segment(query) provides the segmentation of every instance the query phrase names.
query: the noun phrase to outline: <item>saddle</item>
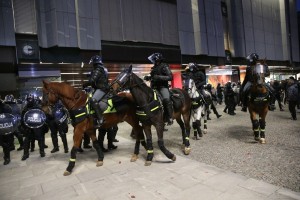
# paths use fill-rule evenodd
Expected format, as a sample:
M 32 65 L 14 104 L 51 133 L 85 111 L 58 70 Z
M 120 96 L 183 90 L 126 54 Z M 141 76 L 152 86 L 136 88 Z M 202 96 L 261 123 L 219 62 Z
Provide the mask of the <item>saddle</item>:
M 125 111 L 131 103 L 127 98 L 114 95 L 107 100 L 107 106 L 106 110 L 104 110 L 103 114 L 114 113 L 121 112 Z M 85 106 L 77 109 L 71 110 L 69 112 L 71 120 L 73 125 L 77 124 L 81 122 L 86 118 L 92 115 L 92 117 L 95 113 L 90 104 L 89 100 L 87 99 Z

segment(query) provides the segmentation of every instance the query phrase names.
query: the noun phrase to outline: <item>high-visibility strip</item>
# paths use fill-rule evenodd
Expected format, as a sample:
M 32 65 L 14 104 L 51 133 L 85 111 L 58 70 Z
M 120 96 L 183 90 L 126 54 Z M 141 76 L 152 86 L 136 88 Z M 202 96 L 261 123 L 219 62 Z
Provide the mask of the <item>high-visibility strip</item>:
M 189 140 L 189 137 L 184 138 L 187 140 Z
M 153 153 L 155 151 L 151 150 L 147 150 L 147 153 Z
M 156 107 L 150 110 L 153 111 L 159 108 L 159 106 Z
M 70 158 L 69 162 L 70 161 L 71 162 L 75 162 L 77 160 L 75 159 Z
M 76 115 L 75 118 L 78 117 L 82 116 L 86 114 L 84 111 L 83 113 Z
M 255 131 L 259 131 L 259 129 L 252 129 Z

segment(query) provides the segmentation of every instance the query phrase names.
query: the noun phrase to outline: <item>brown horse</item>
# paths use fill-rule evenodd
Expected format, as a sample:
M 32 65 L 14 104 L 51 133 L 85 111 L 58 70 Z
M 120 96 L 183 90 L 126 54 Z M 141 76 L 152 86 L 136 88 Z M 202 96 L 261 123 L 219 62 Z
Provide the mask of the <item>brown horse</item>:
M 96 166 L 102 166 L 103 164 L 104 155 L 98 143 L 96 136 L 96 129 L 94 129 L 94 119 L 92 114 L 89 114 L 88 95 L 83 91 L 75 88 L 66 83 L 62 83 L 52 82 L 43 81 L 43 105 L 52 105 L 60 99 L 69 112 L 72 120 L 72 124 L 74 127 L 74 132 L 73 139 L 74 143 L 71 152 L 71 157 L 69 161 L 69 165 L 64 173 L 65 176 L 70 175 L 75 165 L 77 151 L 82 141 L 83 134 L 86 133 L 88 134 L 93 142 L 93 147 L 95 148 L 98 155 L 98 160 Z M 145 141 L 143 141 L 143 131 L 136 116 L 135 111 L 136 113 L 135 106 L 131 101 L 131 100 L 125 97 L 121 98 L 120 96 L 119 103 L 120 106 L 114 105 L 113 107 L 107 106 L 113 110 L 109 112 L 104 111 L 104 122 L 101 128 L 108 128 L 121 122 L 125 121 L 130 124 L 133 128 L 134 133 L 137 135 L 136 141 L 136 145 L 134 154 L 138 156 L 140 141 L 145 148 Z M 114 111 L 112 108 L 117 108 Z
M 251 66 L 251 70 L 253 78 L 253 82 L 251 87 L 250 88 L 249 96 L 248 101 L 248 107 L 252 123 L 252 127 L 254 132 L 254 139 L 262 144 L 266 143 L 265 136 L 265 130 L 266 122 L 265 120 L 268 112 L 268 108 L 270 100 L 270 95 L 267 88 L 265 84 L 265 77 L 267 70 L 267 66 L 264 60 L 263 60 L 254 66 Z M 257 115 L 259 116 L 259 120 L 257 119 Z
M 151 126 L 153 125 L 156 129 L 157 134 L 158 138 L 158 145 L 161 151 L 170 159 L 175 161 L 177 157 L 164 147 L 163 133 L 165 124 L 164 125 L 163 109 L 161 105 L 160 99 L 158 94 L 145 84 L 145 82 L 135 74 L 132 71 L 132 65 L 118 75 L 114 81 L 113 80 L 114 89 L 129 90 L 132 95 L 137 106 L 137 114 L 142 124 L 147 140 L 147 151 L 146 166 L 151 165 L 153 157 L 153 150 L 152 139 Z M 191 100 L 188 94 L 183 90 L 177 88 L 170 91 L 172 92 L 173 100 L 176 98 L 178 99 L 174 102 L 174 108 L 173 117 L 181 127 L 182 131 L 183 146 L 183 150 L 186 155 L 190 153 L 190 145 L 189 141 L 190 127 L 190 120 Z M 181 117 L 183 117 L 184 123 L 181 118 Z

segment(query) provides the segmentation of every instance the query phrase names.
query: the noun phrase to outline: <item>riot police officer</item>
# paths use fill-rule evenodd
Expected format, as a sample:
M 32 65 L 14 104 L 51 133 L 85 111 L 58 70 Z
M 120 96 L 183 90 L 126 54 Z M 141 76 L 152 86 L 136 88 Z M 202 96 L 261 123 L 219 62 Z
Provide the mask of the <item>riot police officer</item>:
M 215 94 L 213 94 L 212 90 L 212 86 L 211 84 L 207 84 L 206 87 L 207 91 L 211 94 L 213 100 L 217 100 L 217 98 Z M 213 102 L 210 107 L 213 111 L 214 113 L 217 117 L 218 118 L 220 118 L 222 115 L 219 114 Z M 207 115 L 207 119 L 210 120 L 212 119 L 209 117 L 209 115 L 210 114 L 208 111 Z
M 194 81 L 197 88 L 200 93 L 201 96 L 206 105 L 207 106 L 208 106 L 206 101 L 205 100 L 207 95 L 206 95 L 204 90 L 204 86 L 206 83 L 206 79 L 205 75 L 202 71 L 198 69 L 200 67 L 195 63 L 189 63 L 186 68 L 186 71 L 187 69 L 189 75 Z
M 29 94 L 27 98 L 27 103 L 22 112 L 21 117 L 21 128 L 25 137 L 24 142 L 24 153 L 22 157 L 23 161 L 29 158 L 29 152 L 30 142 L 34 139 L 38 140 L 38 144 L 40 149 L 40 155 L 41 157 L 45 157 L 45 151 L 44 153 L 45 143 L 45 139 L 44 135 L 47 131 L 48 133 L 48 128 L 46 124 L 45 124 L 40 127 L 36 128 L 32 127 L 27 127 L 29 126 L 25 124 L 26 118 L 25 120 L 25 115 L 28 111 L 32 109 L 36 109 L 41 110 L 40 106 L 38 101 L 33 94 Z
M 90 100 L 91 105 L 95 112 L 97 119 L 97 125 L 95 125 L 95 128 L 99 128 L 102 125 L 103 121 L 103 112 L 107 107 L 107 94 L 109 90 L 108 76 L 108 72 L 106 68 L 104 66 L 102 61 L 102 57 L 98 55 L 94 55 L 90 60 L 90 65 L 92 62 L 93 66 L 93 69 L 89 78 L 88 82 L 83 85 L 84 88 L 88 86 L 94 87 L 95 91 L 92 97 Z
M 55 152 L 59 151 L 58 140 L 57 134 L 58 132 L 60 136 L 63 143 L 64 148 L 64 152 L 67 153 L 69 152 L 66 134 L 68 131 L 68 115 L 67 111 L 64 107 L 60 101 L 58 101 L 51 109 L 50 113 L 47 114 L 47 123 L 51 132 L 51 137 L 53 145 L 53 150 L 52 148 L 51 153 L 55 153 Z
M 254 53 L 252 53 L 246 57 L 248 64 L 247 68 L 246 69 L 246 73 L 245 78 L 242 84 L 242 96 L 241 94 L 242 100 L 242 110 L 240 111 L 246 112 L 247 110 L 247 97 L 251 86 L 253 81 L 253 77 L 251 71 L 251 67 L 257 64 L 259 60 L 259 58 L 258 54 Z M 270 94 L 273 96 L 272 91 L 274 90 L 267 84 L 265 84 Z M 269 76 L 270 74 L 270 72 L 267 65 L 265 65 L 266 69 L 265 76 Z
M 164 59 L 161 53 L 152 53 L 148 58 L 149 61 L 155 65 L 151 68 L 151 70 L 150 75 L 143 77 L 147 81 L 151 81 L 151 89 L 155 89 L 159 92 L 162 97 L 163 104 L 166 118 L 168 125 L 170 125 L 174 122 L 172 117 L 173 113 L 173 107 L 172 102 L 170 96 L 169 85 L 169 81 L 173 81 L 173 76 L 168 64 L 163 62 Z
M 17 103 L 17 101 L 15 99 L 13 94 L 8 94 L 10 95 L 6 95 L 4 100 L 5 104 L 8 104 L 12 109 L 12 114 L 18 118 L 18 124 L 20 121 L 19 122 L 21 114 L 21 109 Z M 20 145 L 17 151 L 23 150 L 23 137 L 19 129 L 20 129 L 20 123 L 19 125 L 15 132 L 13 133 L 16 138 L 17 138 Z M 13 144 L 13 149 L 15 148 Z
M 9 164 L 11 160 L 10 159 L 10 148 L 13 144 L 13 135 L 12 133 L 10 134 L 0 134 L 0 145 L 2 146 L 4 155 L 4 162 L 3 164 L 5 165 Z M 3 113 L 1 114 L 5 113 L 12 114 L 12 109 L 9 105 L 5 104 L 0 98 L 0 114 Z M 3 128 L 5 128 L 4 126 Z M 2 129 L 2 126 L 1 127 Z

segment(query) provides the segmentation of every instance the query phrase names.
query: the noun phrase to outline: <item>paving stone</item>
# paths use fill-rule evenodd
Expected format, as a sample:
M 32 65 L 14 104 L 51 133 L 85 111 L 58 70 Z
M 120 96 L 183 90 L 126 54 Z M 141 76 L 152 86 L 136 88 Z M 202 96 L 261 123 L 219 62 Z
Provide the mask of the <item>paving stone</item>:
M 258 193 L 264 194 L 264 195 L 268 196 L 277 191 L 280 187 L 276 186 L 260 181 L 251 178 L 240 184 L 238 185 L 245 188 L 252 190 Z

